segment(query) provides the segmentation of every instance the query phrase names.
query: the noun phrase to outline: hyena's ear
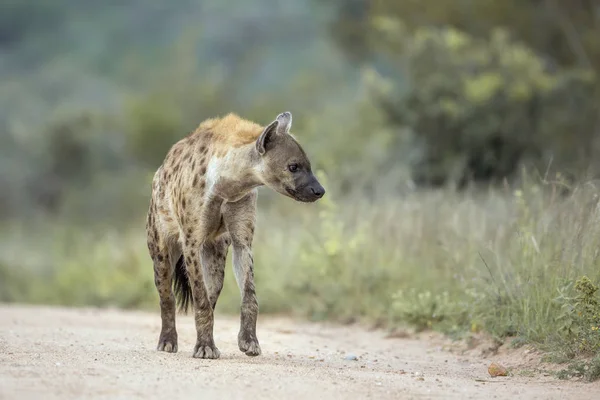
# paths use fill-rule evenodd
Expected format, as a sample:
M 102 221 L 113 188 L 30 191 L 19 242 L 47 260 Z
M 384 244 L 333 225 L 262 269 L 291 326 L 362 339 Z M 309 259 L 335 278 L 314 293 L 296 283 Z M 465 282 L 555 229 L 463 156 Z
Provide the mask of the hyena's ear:
M 263 131 L 259 137 L 256 142 L 256 146 L 257 150 L 260 155 L 264 155 L 266 152 L 267 146 L 270 141 L 272 141 L 273 137 L 277 134 L 277 129 L 279 122 L 275 120 L 266 127 Z
M 275 135 L 279 135 L 288 134 L 291 127 L 292 120 L 292 116 L 290 112 L 285 112 L 278 115 L 276 119 L 265 128 L 259 137 L 256 142 L 256 147 L 260 155 L 264 155 L 266 151 L 269 142 L 272 141 Z
M 286 111 L 278 115 L 276 119 L 279 123 L 277 130 L 278 133 L 285 134 L 289 133 L 290 129 L 292 125 L 292 115 L 291 113 Z

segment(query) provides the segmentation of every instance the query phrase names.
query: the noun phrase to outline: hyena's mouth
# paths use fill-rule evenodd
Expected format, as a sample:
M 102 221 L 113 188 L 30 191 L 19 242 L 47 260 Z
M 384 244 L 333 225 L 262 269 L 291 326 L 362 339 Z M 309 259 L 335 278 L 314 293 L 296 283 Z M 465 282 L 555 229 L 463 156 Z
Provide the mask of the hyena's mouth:
M 317 199 L 309 199 L 304 197 L 299 194 L 299 192 L 289 187 L 285 187 L 285 189 L 289 196 L 290 197 L 295 200 L 300 202 L 304 202 L 307 203 L 315 201 Z
M 286 186 L 285 189 L 289 196 L 296 200 L 297 200 L 297 191 L 291 188 Z

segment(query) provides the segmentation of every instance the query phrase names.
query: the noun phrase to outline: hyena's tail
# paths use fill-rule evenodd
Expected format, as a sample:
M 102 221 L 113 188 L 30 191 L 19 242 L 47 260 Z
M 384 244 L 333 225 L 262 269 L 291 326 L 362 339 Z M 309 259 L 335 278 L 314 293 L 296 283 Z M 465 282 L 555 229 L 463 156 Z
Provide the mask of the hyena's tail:
M 184 259 L 183 254 L 179 259 L 175 267 L 173 285 L 176 299 L 179 304 L 179 310 L 186 314 L 192 297 L 192 293 Z

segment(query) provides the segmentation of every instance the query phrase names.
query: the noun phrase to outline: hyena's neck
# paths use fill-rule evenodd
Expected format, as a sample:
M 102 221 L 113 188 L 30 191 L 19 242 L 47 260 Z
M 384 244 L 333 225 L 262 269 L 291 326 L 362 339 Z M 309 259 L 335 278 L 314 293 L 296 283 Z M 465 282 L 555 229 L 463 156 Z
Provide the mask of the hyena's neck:
M 232 202 L 239 200 L 245 196 L 254 189 L 263 185 L 257 173 L 256 169 L 259 164 L 260 157 L 254 143 L 231 149 L 224 155 L 219 157 L 213 157 L 208 164 L 207 173 L 207 186 L 212 194 L 222 198 L 227 201 Z

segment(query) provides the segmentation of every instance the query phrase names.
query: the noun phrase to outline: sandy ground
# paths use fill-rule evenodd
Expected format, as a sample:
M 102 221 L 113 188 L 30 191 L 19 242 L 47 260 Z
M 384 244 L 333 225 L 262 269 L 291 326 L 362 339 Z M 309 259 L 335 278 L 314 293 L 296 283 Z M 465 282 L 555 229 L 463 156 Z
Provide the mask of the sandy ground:
M 263 354 L 252 359 L 237 349 L 238 318 L 218 317 L 215 324 L 215 341 L 222 354 L 219 360 L 201 360 L 190 357 L 196 335 L 191 316 L 178 316 L 179 353 L 171 354 L 155 351 L 160 325 L 158 313 L 127 312 L 115 310 L 73 309 L 0 305 L 0 399 L 312 399 L 346 399 L 350 398 L 397 399 L 589 399 L 600 393 L 600 384 L 558 380 L 542 373 L 530 378 L 520 375 L 492 378 L 486 373 L 490 361 L 511 364 L 511 358 L 499 355 L 487 358 L 448 352 L 436 338 L 387 338 L 385 332 L 368 330 L 352 326 L 307 323 L 284 318 L 259 317 L 258 334 Z M 345 359 L 348 354 L 356 355 L 357 360 Z

